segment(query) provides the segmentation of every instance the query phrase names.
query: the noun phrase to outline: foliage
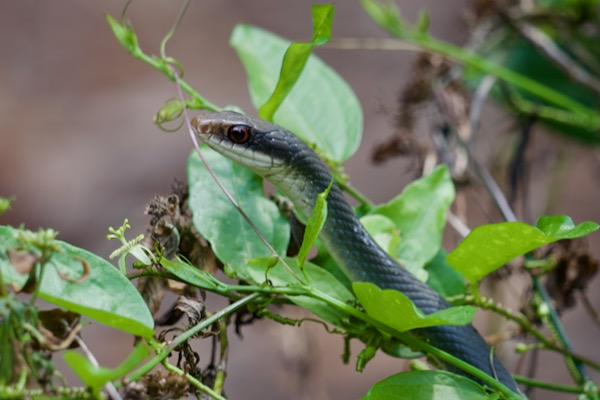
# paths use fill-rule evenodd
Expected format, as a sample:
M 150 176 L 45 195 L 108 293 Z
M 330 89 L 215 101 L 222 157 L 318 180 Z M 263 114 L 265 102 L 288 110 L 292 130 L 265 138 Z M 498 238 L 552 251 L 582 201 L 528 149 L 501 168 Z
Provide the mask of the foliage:
M 310 43 L 292 43 L 254 26 L 238 24 L 229 40 L 247 71 L 251 98 L 260 115 L 294 132 L 317 149 L 330 164 L 336 182 L 360 203 L 361 221 L 381 247 L 446 298 L 458 298 L 465 303 L 426 316 L 402 293 L 344 279 L 317 239 L 326 218 L 328 189 L 322 193 L 309 221 L 297 257 L 285 257 L 290 241 L 290 224 L 275 203 L 264 195 L 262 178 L 205 148 L 191 155 L 188 162 L 189 199 L 181 199 L 168 210 L 189 207 L 194 217 L 186 223 L 184 209 L 167 223 L 157 215 L 152 223 L 154 244 L 141 237 L 125 239 L 126 222 L 118 229 L 110 228 L 109 238 L 122 242 L 111 257 L 118 257 L 119 269 L 91 253 L 55 239 L 53 230 L 31 232 L 23 228 L 0 227 L 0 394 L 15 398 L 34 395 L 102 398 L 103 389 L 122 386 L 126 394 L 132 381 L 150 380 L 153 369 L 161 362 L 171 376 L 184 377 L 185 384 L 215 399 L 223 399 L 224 371 L 216 371 L 214 380 L 204 380 L 188 342 L 202 335 L 219 338 L 222 353 L 227 353 L 227 327 L 233 314 L 264 317 L 292 325 L 301 323 L 275 314 L 268 306 L 273 303 L 295 305 L 311 311 L 330 331 L 361 340 L 366 347 L 357 357 L 357 370 L 362 370 L 379 349 L 404 356 L 415 354 L 404 347 L 428 354 L 485 382 L 487 386 L 448 371 L 418 370 L 396 374 L 375 384 L 363 398 L 370 400 L 408 397 L 418 399 L 472 399 L 523 398 L 483 372 L 407 333 L 412 329 L 443 324 L 460 325 L 471 321 L 476 310 L 468 302 L 490 310 L 516 322 L 549 349 L 563 354 L 567 363 L 574 366 L 576 386 L 560 386 L 524 379 L 528 385 L 575 392 L 590 398 L 598 398 L 596 385 L 583 372 L 583 364 L 597 368 L 596 364 L 572 353 L 553 305 L 530 267 L 539 312 L 532 321 L 522 314 L 514 314 L 478 294 L 478 284 L 489 274 L 517 257 L 534 258 L 534 250 L 559 240 L 583 237 L 598 229 L 598 224 L 586 221 L 576 226 L 568 216 L 541 216 L 535 226 L 515 221 L 478 226 L 447 256 L 441 242 L 455 190 L 449 167 L 439 166 L 405 188 L 403 192 L 386 204 L 374 205 L 350 185 L 340 165 L 355 153 L 362 135 L 362 109 L 349 85 L 310 51 L 331 40 L 332 5 L 317 5 L 312 8 L 313 34 Z M 588 135 L 600 126 L 600 113 L 579 101 L 577 94 L 556 90 L 549 81 L 539 80 L 513 62 L 503 65 L 428 35 L 429 17 L 423 12 L 414 28 L 409 28 L 395 5 L 371 0 L 360 1 L 371 18 L 393 36 L 455 60 L 467 67 L 466 82 L 479 82 L 482 73 L 494 75 L 512 89 L 511 100 L 521 111 L 532 102 L 541 102 L 544 121 L 566 125 Z M 51 382 L 54 369 L 47 353 L 67 349 L 83 326 L 66 315 L 56 318 L 69 327 L 63 336 L 39 315 L 34 303 L 37 296 L 70 311 L 142 338 L 122 364 L 112 369 L 94 365 L 78 352 L 64 352 L 65 363 L 77 373 L 87 388 L 58 388 Z M 169 279 L 226 297 L 231 304 L 211 314 L 192 300 L 185 304 L 189 322 L 172 341 L 165 338 L 168 330 L 156 336 L 153 318 L 141 295 L 128 278 Z M 159 56 L 147 56 L 139 46 L 137 35 L 129 23 L 106 16 L 115 36 L 129 53 L 164 73 L 190 95 L 191 99 L 168 103 L 156 114 L 157 125 L 180 117 L 187 108 L 220 109 L 183 81 L 176 70 L 182 66 L 164 53 L 164 42 Z M 253 221 L 252 227 L 217 185 L 203 164 L 205 160 Z M 242 281 L 236 285 L 216 277 L 210 268 L 221 264 L 228 277 Z M 183 370 L 167 361 L 172 351 L 186 361 Z M 533 323 L 538 320 L 559 339 L 550 341 Z M 8 292 L 9 284 L 15 292 L 33 293 L 29 304 Z M 134 256 L 134 274 L 127 277 L 127 256 Z M 182 252 L 183 242 L 191 237 L 195 251 Z M 35 376 L 42 390 L 33 389 L 25 383 Z M 10 199 L 0 199 L 0 213 L 10 208 Z M 319 255 L 309 260 L 308 254 L 316 243 Z M 208 256 L 206 250 L 196 232 L 211 245 Z M 544 271 L 552 269 L 551 261 L 544 261 Z M 58 336 L 59 346 L 50 342 Z

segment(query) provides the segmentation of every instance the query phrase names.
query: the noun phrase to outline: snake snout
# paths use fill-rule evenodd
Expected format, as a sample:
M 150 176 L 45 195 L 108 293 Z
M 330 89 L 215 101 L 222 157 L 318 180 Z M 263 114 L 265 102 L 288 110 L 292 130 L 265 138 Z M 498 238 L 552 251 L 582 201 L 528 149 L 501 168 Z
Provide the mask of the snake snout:
M 210 133 L 211 127 L 211 125 L 209 121 L 205 119 L 203 119 L 199 116 L 192 118 L 191 123 L 192 127 L 199 133 Z

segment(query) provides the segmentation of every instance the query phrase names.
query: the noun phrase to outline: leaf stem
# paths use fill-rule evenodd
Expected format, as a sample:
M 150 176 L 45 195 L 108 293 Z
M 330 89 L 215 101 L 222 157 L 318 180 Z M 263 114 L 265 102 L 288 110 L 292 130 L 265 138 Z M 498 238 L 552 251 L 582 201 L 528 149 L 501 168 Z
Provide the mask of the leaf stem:
M 557 343 L 548 338 L 530 322 L 528 318 L 523 313 L 514 313 L 509 310 L 504 309 L 499 305 L 495 303 L 492 299 L 481 296 L 480 297 L 470 296 L 458 295 L 448 299 L 453 304 L 460 301 L 460 304 L 466 304 L 473 305 L 480 308 L 494 312 L 505 318 L 514 322 L 520 326 L 523 330 L 532 335 L 541 343 L 543 347 L 549 350 L 555 351 L 563 355 L 574 359 L 586 364 L 595 369 L 600 370 L 600 364 L 594 361 L 580 355 L 572 352 L 562 347 Z
M 577 386 L 558 384 L 552 383 L 530 378 L 525 376 L 519 375 L 513 375 L 514 378 L 518 383 L 533 387 L 555 391 L 565 392 L 572 393 L 581 393 L 582 389 Z

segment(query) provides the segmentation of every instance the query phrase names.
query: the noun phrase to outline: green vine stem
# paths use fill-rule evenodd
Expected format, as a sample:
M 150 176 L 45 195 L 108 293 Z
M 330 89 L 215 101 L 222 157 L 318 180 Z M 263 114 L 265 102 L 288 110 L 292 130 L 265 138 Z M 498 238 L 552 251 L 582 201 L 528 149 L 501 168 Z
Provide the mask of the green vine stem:
M 584 127 L 589 130 L 594 131 L 600 128 L 600 113 L 576 101 L 554 89 L 516 72 L 486 59 L 479 55 L 463 48 L 437 39 L 427 33 L 428 23 L 428 17 L 427 13 L 422 13 L 414 29 L 409 29 L 401 18 L 399 9 L 392 3 L 385 3 L 374 0 L 361 0 L 362 5 L 374 22 L 391 35 L 409 44 L 417 46 L 421 49 L 439 54 L 479 71 L 497 77 L 513 86 L 526 91 L 550 103 L 560 107 L 573 113 L 569 118 L 572 122 Z
M 582 391 L 580 387 L 576 386 L 551 383 L 530 378 L 525 376 L 517 375 L 513 375 L 514 379 L 519 383 L 532 387 L 534 387 L 556 391 L 571 393 L 581 393 Z
M 204 329 L 215 323 L 220 319 L 234 312 L 240 308 L 262 296 L 261 292 L 256 292 L 240 299 L 215 313 L 175 338 L 170 344 L 164 348 L 158 343 L 151 343 L 155 348 L 159 350 L 155 356 L 145 364 L 129 374 L 128 379 L 132 381 L 137 381 L 144 375 L 152 370 L 156 366 L 168 357 L 170 353 L 183 343 Z
M 538 276 L 531 274 L 532 279 L 536 293 L 539 295 L 544 305 L 548 311 L 546 315 L 541 317 L 545 324 L 553 336 L 560 341 L 564 348 L 570 352 L 572 350 L 572 346 L 555 308 L 552 306 L 550 297 L 547 292 L 545 287 L 541 282 Z M 589 380 L 589 378 L 582 363 L 574 359 L 570 356 L 565 356 L 565 362 L 575 381 L 582 385 Z
M 191 385 L 195 387 L 202 392 L 205 393 L 215 400 L 228 400 L 219 393 L 203 383 L 194 377 L 186 373 L 179 368 L 171 364 L 165 359 L 162 364 L 167 370 L 178 375 L 185 376 L 188 381 Z
M 144 53 L 139 46 L 137 36 L 129 23 L 124 22 L 120 23 L 111 16 L 106 14 L 106 18 L 116 38 L 121 44 L 134 58 L 139 59 L 166 75 L 172 81 L 176 81 L 175 73 L 172 66 L 175 66 L 177 70 L 181 70 L 181 67 L 177 61 L 169 57 L 164 57 L 150 56 Z M 186 82 L 179 77 L 179 83 L 182 89 L 192 97 L 192 101 L 186 101 L 187 108 L 201 108 L 208 109 L 212 111 L 217 111 L 221 109 L 203 97 Z M 164 42 L 160 50 L 164 52 Z
M 514 400 L 523 398 L 491 376 L 463 361 L 407 333 L 398 331 L 372 318 L 365 313 L 353 307 L 311 287 L 300 285 L 293 287 L 284 287 L 229 285 L 224 283 L 217 288 L 211 285 L 203 289 L 233 297 L 232 293 L 249 291 L 253 293 L 236 301 L 213 315 L 179 336 L 174 342 L 164 349 L 155 344 L 159 354 L 128 376 L 130 380 L 137 380 L 159 363 L 177 346 L 207 327 L 246 304 L 259 299 L 262 295 L 271 294 L 293 296 L 308 296 L 320 300 L 337 309 L 403 342 L 411 347 L 432 355 L 448 364 L 452 365 L 479 379 L 487 384 L 492 388 L 503 394 L 504 398 Z
M 536 338 L 543 346 L 543 348 L 557 352 L 565 356 L 570 357 L 587 365 L 597 370 L 600 370 L 600 364 L 594 361 L 580 355 L 574 353 L 568 349 L 562 347 L 556 342 L 548 338 L 530 322 L 526 315 L 519 313 L 515 313 L 510 310 L 505 309 L 500 305 L 495 303 L 492 299 L 481 296 L 477 297 L 470 295 L 457 295 L 447 299 L 453 304 L 459 303 L 471 305 L 491 311 L 505 318 L 518 324 L 523 330 Z

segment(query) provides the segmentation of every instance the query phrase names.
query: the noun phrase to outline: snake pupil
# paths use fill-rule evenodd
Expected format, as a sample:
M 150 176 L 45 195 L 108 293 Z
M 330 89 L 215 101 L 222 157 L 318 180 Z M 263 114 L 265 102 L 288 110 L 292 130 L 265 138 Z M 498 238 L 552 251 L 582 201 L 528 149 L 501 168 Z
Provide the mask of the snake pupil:
M 243 125 L 234 125 L 229 128 L 227 132 L 227 136 L 232 142 L 237 143 L 243 143 L 247 142 L 250 138 L 250 127 Z

